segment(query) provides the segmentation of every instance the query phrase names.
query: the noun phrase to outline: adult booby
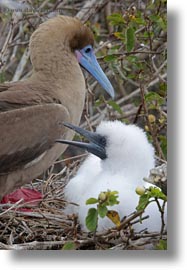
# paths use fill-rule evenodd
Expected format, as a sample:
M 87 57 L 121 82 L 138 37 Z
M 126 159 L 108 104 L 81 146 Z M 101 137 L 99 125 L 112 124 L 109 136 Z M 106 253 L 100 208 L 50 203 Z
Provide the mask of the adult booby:
M 61 122 L 68 121 L 78 126 L 83 109 L 85 97 L 85 81 L 80 66 L 84 67 L 101 85 L 113 98 L 114 91 L 112 86 L 100 67 L 94 54 L 93 47 L 94 40 L 93 35 L 89 28 L 81 23 L 78 19 L 65 16 L 57 16 L 41 24 L 37 30 L 32 35 L 30 41 L 30 56 L 33 68 L 32 76 L 24 81 L 0 84 L 0 125 L 1 129 L 0 136 L 0 199 L 6 194 L 29 182 L 46 171 L 65 150 L 67 146 L 63 145 L 55 144 L 55 140 L 59 138 L 68 139 L 73 139 L 73 131 L 65 128 Z

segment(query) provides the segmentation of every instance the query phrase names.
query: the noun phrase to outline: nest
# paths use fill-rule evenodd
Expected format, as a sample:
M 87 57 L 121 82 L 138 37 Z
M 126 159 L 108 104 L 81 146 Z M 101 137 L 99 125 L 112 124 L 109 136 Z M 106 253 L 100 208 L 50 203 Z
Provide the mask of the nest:
M 14 205 L 6 204 L 1 205 L 0 220 L 0 249 L 17 250 L 57 250 L 65 249 L 88 250 L 130 250 L 155 249 L 161 238 L 166 240 L 166 233 L 141 231 L 143 232 L 134 232 L 133 228 L 133 224 L 139 222 L 141 213 L 135 212 L 129 216 L 124 218 L 120 226 L 112 228 L 102 232 L 91 233 L 82 231 L 76 215 L 65 215 L 64 208 L 66 203 L 63 191 L 64 187 L 69 179 L 76 171 L 82 158 L 74 157 L 74 161 L 64 166 L 60 173 L 54 173 L 54 168 L 52 168 L 46 181 L 42 179 L 37 179 L 25 187 L 36 189 L 44 194 L 43 199 L 35 206 L 25 203 L 21 200 Z M 65 160 L 73 160 L 71 158 Z

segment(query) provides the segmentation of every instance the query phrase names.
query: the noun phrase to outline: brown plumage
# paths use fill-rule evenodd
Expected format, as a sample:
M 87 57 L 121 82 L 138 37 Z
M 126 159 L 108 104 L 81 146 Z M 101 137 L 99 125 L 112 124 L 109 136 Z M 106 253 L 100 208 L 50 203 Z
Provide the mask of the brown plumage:
M 65 128 L 62 123 L 69 122 L 78 126 L 84 105 L 85 91 L 85 81 L 79 64 L 76 58 L 74 51 L 82 48 L 89 44 L 93 45 L 93 36 L 89 29 L 85 26 L 77 19 L 64 16 L 58 16 L 40 25 L 38 29 L 33 33 L 30 43 L 30 56 L 33 67 L 33 72 L 31 77 L 23 81 L 8 83 L 0 85 L 0 125 L 1 129 L 0 134 L 0 198 L 6 194 L 37 177 L 47 169 L 66 149 L 65 145 L 55 144 L 55 140 L 60 138 L 72 140 L 73 132 Z

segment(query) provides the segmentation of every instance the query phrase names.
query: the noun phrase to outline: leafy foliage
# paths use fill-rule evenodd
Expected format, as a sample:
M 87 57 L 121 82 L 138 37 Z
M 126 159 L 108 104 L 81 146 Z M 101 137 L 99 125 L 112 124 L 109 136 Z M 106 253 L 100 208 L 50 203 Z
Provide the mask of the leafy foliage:
M 140 7 L 136 1 L 127 8 L 122 8 L 110 14 L 107 18 L 110 30 L 110 43 L 103 47 L 98 51 L 98 55 L 106 64 L 110 71 L 111 70 L 116 82 L 115 88 L 117 98 L 114 100 L 105 100 L 104 104 L 107 105 L 107 118 L 112 119 L 118 119 L 130 123 L 136 123 L 145 129 L 150 141 L 155 146 L 156 154 L 159 158 L 166 160 L 167 156 L 167 137 L 166 133 L 167 129 L 167 83 L 166 81 L 167 55 L 166 47 L 167 35 L 166 36 L 167 26 L 166 1 L 144 1 L 144 8 Z M 95 103 L 96 111 L 99 111 L 103 104 L 103 100 L 98 103 L 98 98 Z M 134 114 L 129 112 L 126 108 L 127 104 L 131 104 L 134 109 Z M 139 85 L 144 85 L 144 93 L 138 92 Z M 103 39 L 101 31 L 99 41 Z M 132 92 L 137 91 L 137 94 Z
M 167 240 L 160 239 L 159 243 L 156 245 L 156 249 L 159 250 L 167 250 Z
M 164 201 L 167 201 L 167 197 L 159 188 L 155 187 L 150 187 L 147 189 L 145 189 L 144 193 L 141 195 L 140 196 L 138 206 L 136 208 L 137 211 L 141 211 L 145 209 L 149 203 L 153 202 L 154 201 L 156 200 L 154 199 L 160 199 Z
M 124 18 L 123 18 L 122 14 L 118 13 L 115 13 L 111 14 L 109 17 L 108 15 L 108 19 L 112 25 L 117 26 L 119 27 L 120 25 L 124 26 L 125 22 Z
M 70 242 L 70 241 L 66 243 L 65 243 L 62 249 L 63 250 L 72 250 L 76 249 L 76 246 L 74 242 Z
M 118 192 L 116 191 L 112 191 L 108 190 L 107 192 L 101 192 L 98 197 L 99 198 L 89 198 L 86 202 L 87 205 L 93 204 L 97 204 L 97 208 L 90 208 L 88 211 L 85 222 L 86 222 L 86 225 L 89 231 L 93 232 L 96 231 L 98 223 L 98 219 L 99 217 L 101 218 L 108 217 L 114 224 L 119 225 L 120 223 L 120 218 L 117 212 L 112 210 L 108 210 L 108 206 L 112 206 L 118 204 L 119 204 L 118 197 Z
M 134 48 L 135 40 L 135 32 L 133 28 L 132 27 L 128 27 L 130 28 L 127 28 L 126 33 L 127 45 L 126 43 L 127 52 L 133 51 L 131 50 Z
M 95 208 L 90 208 L 88 211 L 88 213 L 86 217 L 86 225 L 89 231 L 90 230 L 91 232 L 96 230 L 98 221 L 98 210 Z

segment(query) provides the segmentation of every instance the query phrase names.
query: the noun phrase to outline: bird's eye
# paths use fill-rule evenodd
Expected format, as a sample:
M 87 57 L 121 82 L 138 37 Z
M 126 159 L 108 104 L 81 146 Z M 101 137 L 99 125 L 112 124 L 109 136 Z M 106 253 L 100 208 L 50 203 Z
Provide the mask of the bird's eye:
M 106 138 L 105 137 L 101 137 L 100 139 L 100 143 L 101 145 L 106 146 Z
M 89 47 L 85 49 L 85 53 L 90 53 L 91 52 L 91 48 Z

